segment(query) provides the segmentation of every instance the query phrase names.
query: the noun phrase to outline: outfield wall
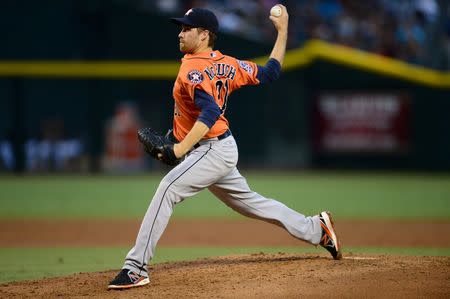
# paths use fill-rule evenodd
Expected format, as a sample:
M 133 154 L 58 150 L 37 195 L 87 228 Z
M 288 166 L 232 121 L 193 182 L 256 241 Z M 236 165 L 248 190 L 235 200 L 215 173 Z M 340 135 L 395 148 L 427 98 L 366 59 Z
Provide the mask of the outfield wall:
M 446 114 L 450 107 L 450 74 L 423 69 L 378 56 L 316 41 L 312 41 L 287 53 L 283 74 L 280 80 L 269 86 L 245 88 L 232 95 L 227 113 L 233 132 L 239 143 L 241 165 L 262 168 L 328 168 L 450 170 L 450 139 L 448 135 L 450 124 Z M 37 26 L 20 26 L 13 7 L 1 13 L 6 28 L 16 28 L 5 33 L 9 42 L 0 52 L 0 139 L 11 138 L 18 157 L 26 155 L 20 146 L 30 137 L 39 137 L 41 121 L 50 118 L 63 118 L 66 135 L 81 139 L 92 161 L 91 169 L 95 170 L 98 159 L 104 151 L 104 124 L 113 114 L 117 104 L 124 101 L 134 101 L 145 123 L 163 131 L 171 125 L 172 100 L 171 94 L 180 56 L 176 41 L 177 29 L 169 24 L 166 17 L 120 10 L 120 7 L 86 7 L 48 0 L 33 8 L 34 14 L 20 16 Z M 222 35 L 218 42 L 217 48 L 241 58 L 251 58 L 263 64 L 271 46 Z M 391 119 L 376 117 L 387 98 L 389 108 L 397 105 L 402 112 L 395 112 Z M 321 111 L 324 103 L 335 108 L 333 120 L 323 116 L 330 111 Z M 51 17 L 55 9 L 67 13 L 58 16 L 60 21 L 56 27 Z M 339 109 L 352 106 L 353 114 L 343 117 Z M 335 131 L 334 126 L 345 127 Z M 16 167 L 25 167 L 21 161 Z

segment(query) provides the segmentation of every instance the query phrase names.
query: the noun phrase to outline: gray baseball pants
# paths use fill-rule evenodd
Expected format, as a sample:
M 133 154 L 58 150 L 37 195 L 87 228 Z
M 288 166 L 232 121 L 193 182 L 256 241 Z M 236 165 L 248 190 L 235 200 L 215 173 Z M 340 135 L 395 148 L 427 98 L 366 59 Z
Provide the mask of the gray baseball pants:
M 292 235 L 297 238 L 315 245 L 319 243 L 321 236 L 321 229 L 319 216 L 307 217 L 289 208 L 285 205 L 275 200 L 266 198 L 251 190 L 248 185 L 245 178 L 240 174 L 236 166 L 238 159 L 238 149 L 233 135 L 221 140 L 214 138 L 201 141 L 199 146 L 187 155 L 186 159 L 170 171 L 161 181 L 142 222 L 135 245 L 128 253 L 123 268 L 129 269 L 141 275 L 148 276 L 147 265 L 154 255 L 154 251 L 157 243 L 164 231 L 172 214 L 174 206 L 186 198 L 193 196 L 205 188 L 209 189 L 213 194 L 234 210 L 246 216 L 262 220 L 279 225 L 285 229 Z

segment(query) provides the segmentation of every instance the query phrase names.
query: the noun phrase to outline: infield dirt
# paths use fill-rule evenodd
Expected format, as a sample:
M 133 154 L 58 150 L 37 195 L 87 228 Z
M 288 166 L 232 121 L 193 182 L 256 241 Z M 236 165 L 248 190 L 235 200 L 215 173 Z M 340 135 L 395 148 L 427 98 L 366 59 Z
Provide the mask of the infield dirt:
M 344 260 L 335 261 L 323 250 L 318 250 L 319 254 L 270 254 L 260 253 L 212 258 L 186 262 L 164 263 L 151 266 L 151 283 L 147 286 L 125 291 L 107 291 L 107 284 L 117 273 L 118 269 L 104 272 L 81 273 L 63 277 L 0 284 L 0 298 L 163 298 L 302 298 L 306 297 L 321 298 L 450 298 L 450 257 L 432 257 L 353 254 L 344 250 Z M 140 221 L 15 221 L 0 221 L 0 247 L 94 246 L 132 246 Z M 170 223 L 159 245 L 166 246 L 310 246 L 291 237 L 280 228 L 258 221 L 222 221 L 218 220 L 198 221 L 178 220 Z M 384 221 L 339 221 L 336 225 L 345 246 L 412 247 L 450 247 L 450 222 Z

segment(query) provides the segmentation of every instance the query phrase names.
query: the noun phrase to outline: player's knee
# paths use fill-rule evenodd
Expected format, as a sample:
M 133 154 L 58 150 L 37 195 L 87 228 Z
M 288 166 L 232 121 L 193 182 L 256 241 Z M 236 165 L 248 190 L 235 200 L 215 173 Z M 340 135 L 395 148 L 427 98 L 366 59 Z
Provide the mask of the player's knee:
M 168 189 L 170 189 L 172 183 L 169 179 L 165 178 L 163 178 L 160 183 L 158 187 L 158 191 L 167 192 Z
M 158 193 L 163 194 L 164 198 L 169 198 L 176 202 L 177 198 L 181 196 L 180 190 L 178 189 L 176 184 L 174 184 L 174 180 L 166 176 L 161 181 L 158 188 Z

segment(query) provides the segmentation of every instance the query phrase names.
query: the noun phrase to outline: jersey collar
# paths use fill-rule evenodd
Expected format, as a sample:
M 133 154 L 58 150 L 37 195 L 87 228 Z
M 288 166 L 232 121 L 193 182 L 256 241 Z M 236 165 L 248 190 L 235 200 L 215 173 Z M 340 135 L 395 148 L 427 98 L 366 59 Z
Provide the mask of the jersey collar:
M 222 58 L 223 56 L 224 55 L 217 50 L 213 51 L 209 51 L 195 54 L 185 54 L 183 58 L 184 60 L 197 59 L 199 58 L 204 59 L 208 59 L 217 60 Z

